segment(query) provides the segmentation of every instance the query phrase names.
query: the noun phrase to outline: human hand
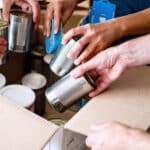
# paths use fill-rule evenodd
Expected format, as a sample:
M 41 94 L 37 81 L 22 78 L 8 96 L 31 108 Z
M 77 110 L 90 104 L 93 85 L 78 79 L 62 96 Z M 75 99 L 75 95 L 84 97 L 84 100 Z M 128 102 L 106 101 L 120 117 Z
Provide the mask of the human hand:
M 129 68 L 142 65 L 149 64 L 150 64 L 150 57 L 149 52 L 150 44 L 149 39 L 150 41 L 150 34 L 149 34 L 142 37 L 128 41 L 118 46 L 109 48 L 104 51 L 101 52 L 94 57 L 88 61 L 82 64 L 76 68 L 71 72 L 72 76 L 76 78 L 81 76 L 85 74 L 87 72 L 95 72 L 91 74 L 93 78 L 95 81 L 96 89 L 89 94 L 89 96 L 93 97 L 97 95 L 103 91 L 105 89 L 114 81 L 120 77 L 122 73 L 126 71 Z
M 4 39 L 0 37 L 0 57 L 4 56 L 3 55 L 3 52 L 6 50 L 7 46 L 7 41 Z
M 91 148 L 93 150 L 144 150 L 149 150 L 150 148 L 150 135 L 147 134 L 143 131 L 136 129 L 131 128 L 127 126 L 117 122 L 111 122 L 113 123 L 108 123 L 100 125 L 94 126 L 92 126 L 87 138 L 86 141 L 87 146 Z
M 95 82 L 96 89 L 89 94 L 90 97 L 93 97 L 97 95 L 103 91 L 106 88 L 114 81 L 118 78 L 119 78 L 122 73 L 126 70 L 126 63 L 125 63 L 119 58 L 118 51 L 118 47 L 113 47 L 101 52 L 87 62 L 82 64 L 76 68 L 71 72 L 72 76 L 76 78 L 81 76 L 85 74 L 87 72 L 92 72 L 91 75 Z
M 65 24 L 66 22 L 72 14 L 74 9 L 75 8 L 78 1 L 79 0 L 52 0 L 50 4 L 48 5 L 47 10 L 45 15 L 44 28 L 44 34 L 48 36 L 49 34 L 50 36 L 50 33 L 51 21 L 53 17 L 55 21 L 54 28 L 54 32 L 56 33 L 58 32 L 60 23 Z
M 90 59 L 88 58 L 97 54 L 97 53 L 111 45 L 112 43 L 121 37 L 121 33 L 119 29 L 119 27 L 117 23 L 116 24 L 114 20 L 108 21 L 102 23 L 94 24 L 89 24 L 81 26 L 76 27 L 72 29 L 66 33 L 63 39 L 63 43 L 65 44 L 74 36 L 79 35 L 83 35 L 82 38 L 79 39 L 74 46 L 70 51 L 68 54 L 69 59 L 70 58 L 74 58 L 77 54 L 81 54 L 80 55 L 75 61 L 75 64 L 78 65 L 81 63 L 82 63 L 88 59 Z
M 12 5 L 15 4 L 20 7 L 23 9 L 21 10 L 28 11 L 33 11 L 33 21 L 35 24 L 35 28 L 37 28 L 39 21 L 40 11 L 40 7 L 37 1 L 35 0 L 3 0 L 3 16 L 6 21 L 9 21 L 9 12 L 11 8 Z

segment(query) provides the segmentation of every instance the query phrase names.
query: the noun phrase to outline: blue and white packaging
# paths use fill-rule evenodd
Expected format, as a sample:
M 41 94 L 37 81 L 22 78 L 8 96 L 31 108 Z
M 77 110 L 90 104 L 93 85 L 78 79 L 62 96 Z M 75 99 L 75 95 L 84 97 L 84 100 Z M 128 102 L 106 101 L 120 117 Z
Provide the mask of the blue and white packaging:
M 57 34 L 55 34 L 54 29 L 54 19 L 52 19 L 51 23 L 51 27 L 50 32 L 51 30 L 50 36 L 45 36 L 45 41 L 46 49 L 46 53 L 49 54 L 54 53 L 60 45 L 62 40 L 62 25 L 60 25 L 59 30 Z
M 90 18 L 90 23 L 97 23 L 112 19 L 113 18 L 115 17 L 116 7 L 116 5 L 110 2 L 108 1 L 110 0 L 93 0 L 92 2 L 91 11 L 90 9 L 91 13 Z

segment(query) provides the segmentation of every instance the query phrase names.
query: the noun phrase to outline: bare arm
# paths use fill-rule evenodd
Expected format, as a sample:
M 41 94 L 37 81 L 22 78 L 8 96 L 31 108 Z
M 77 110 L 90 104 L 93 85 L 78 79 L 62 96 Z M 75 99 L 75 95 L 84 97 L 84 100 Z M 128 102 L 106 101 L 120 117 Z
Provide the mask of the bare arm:
M 129 15 L 117 18 L 100 23 L 96 24 L 90 24 L 74 28 L 67 32 L 65 36 L 64 37 L 63 42 L 66 43 L 74 36 L 79 34 L 83 35 L 81 39 L 77 41 L 77 42 L 74 46 L 70 51 L 67 57 L 74 58 L 75 55 L 80 53 L 79 57 L 75 60 L 75 64 L 78 65 L 84 62 L 88 59 L 92 57 L 102 50 L 106 49 L 108 47 L 114 42 L 119 39 L 128 35 L 130 35 L 141 34 L 150 32 L 150 9 L 145 9 L 145 10 Z
M 117 18 L 113 20 L 116 25 L 118 25 L 118 30 L 121 32 L 122 36 L 121 34 L 122 38 L 124 36 L 137 34 L 141 34 L 150 32 L 150 8 L 145 10 L 144 10 L 133 14 L 118 18 Z

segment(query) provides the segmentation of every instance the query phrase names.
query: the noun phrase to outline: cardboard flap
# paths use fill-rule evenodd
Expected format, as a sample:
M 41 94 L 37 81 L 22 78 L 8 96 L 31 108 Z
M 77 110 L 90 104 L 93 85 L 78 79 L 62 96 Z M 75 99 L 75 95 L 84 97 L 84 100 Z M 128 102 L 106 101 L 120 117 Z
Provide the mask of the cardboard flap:
M 147 129 L 150 124 L 150 67 L 139 67 L 130 70 L 123 75 L 120 79 L 113 83 L 109 89 L 98 96 L 94 98 L 77 114 L 66 124 L 65 128 L 71 129 L 78 132 L 85 134 L 87 134 L 88 129 L 91 125 L 101 123 L 113 121 L 119 121 L 126 124 L 130 125 L 130 126 L 139 128 L 143 129 Z
M 0 96 L 0 145 L 0 149 L 3 150 L 39 150 L 43 148 L 43 147 L 58 128 L 57 126 L 47 121 L 27 110 L 10 101 L 5 98 Z

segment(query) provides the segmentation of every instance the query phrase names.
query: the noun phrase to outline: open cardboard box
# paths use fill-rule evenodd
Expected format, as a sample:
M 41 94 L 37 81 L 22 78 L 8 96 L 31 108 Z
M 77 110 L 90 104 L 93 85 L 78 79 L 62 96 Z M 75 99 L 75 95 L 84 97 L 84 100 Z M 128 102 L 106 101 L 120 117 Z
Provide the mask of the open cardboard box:
M 127 124 L 133 127 L 137 127 L 145 130 L 149 127 L 150 123 L 150 67 L 138 67 L 127 72 L 117 81 L 105 92 L 94 98 L 65 125 L 64 128 L 81 133 L 86 135 L 91 124 L 106 122 L 116 120 Z M 52 136 L 59 128 L 59 127 L 51 123 L 27 110 L 10 101 L 3 97 L 0 97 L 0 144 L 0 150 L 39 150 L 43 149 L 50 140 Z

